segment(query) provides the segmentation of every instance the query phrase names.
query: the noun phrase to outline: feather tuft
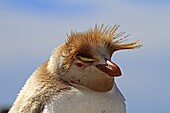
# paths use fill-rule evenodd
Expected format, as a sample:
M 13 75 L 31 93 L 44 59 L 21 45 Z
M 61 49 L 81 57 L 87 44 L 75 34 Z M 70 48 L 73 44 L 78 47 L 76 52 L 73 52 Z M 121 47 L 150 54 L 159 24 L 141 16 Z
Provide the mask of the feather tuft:
M 99 47 L 106 47 L 110 54 L 114 54 L 112 53 L 118 50 L 132 49 L 141 47 L 140 41 L 136 41 L 131 43 L 124 44 L 123 42 L 125 42 L 130 35 L 125 35 L 127 36 L 122 37 L 125 33 L 126 32 L 121 32 L 117 33 L 117 31 L 120 26 L 121 25 L 108 26 L 104 27 L 103 23 L 101 26 L 95 25 L 95 27 L 85 32 L 79 33 L 76 30 L 75 32 L 71 31 L 70 35 L 67 35 L 68 37 L 67 41 L 65 43 L 65 50 L 69 53 L 63 57 L 65 57 L 66 68 L 70 68 L 69 67 L 76 56 L 78 54 L 82 54 L 87 57 L 91 58 L 93 55 L 92 51 L 90 50 Z M 120 38 L 121 37 L 123 38 Z

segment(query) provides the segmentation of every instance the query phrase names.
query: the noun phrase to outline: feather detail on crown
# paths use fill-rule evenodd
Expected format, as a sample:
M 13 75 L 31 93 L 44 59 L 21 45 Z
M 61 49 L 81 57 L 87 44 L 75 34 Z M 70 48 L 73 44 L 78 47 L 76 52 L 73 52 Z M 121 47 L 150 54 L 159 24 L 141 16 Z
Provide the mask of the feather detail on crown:
M 77 54 L 83 54 L 87 56 L 90 56 L 91 53 L 90 48 L 93 46 L 97 46 L 102 45 L 107 48 L 110 54 L 114 54 L 112 53 L 119 50 L 131 49 L 138 48 L 142 46 L 140 43 L 140 41 L 141 40 L 130 43 L 125 44 L 122 42 L 125 42 L 127 37 L 130 35 L 127 35 L 121 38 L 121 36 L 125 34 L 125 32 L 116 33 L 116 32 L 120 26 L 121 25 L 117 25 L 104 27 L 104 25 L 98 26 L 99 25 L 95 25 L 94 29 L 91 29 L 85 32 L 80 33 L 72 31 L 70 35 L 68 35 L 68 39 L 65 43 L 64 51 L 65 49 L 66 53 L 67 54 L 62 56 L 65 57 L 65 68 L 68 69 Z

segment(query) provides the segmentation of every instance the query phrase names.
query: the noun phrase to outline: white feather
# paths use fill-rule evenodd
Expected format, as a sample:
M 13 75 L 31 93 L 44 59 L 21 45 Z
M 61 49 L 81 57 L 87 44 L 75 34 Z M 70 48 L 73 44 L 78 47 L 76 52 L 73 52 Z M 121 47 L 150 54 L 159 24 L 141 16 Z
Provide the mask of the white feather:
M 46 105 L 44 109 L 43 113 L 124 113 L 126 112 L 125 105 L 125 101 L 124 97 L 119 90 L 115 84 L 112 90 L 108 92 L 96 92 L 85 88 L 79 87 L 72 87 L 72 89 L 67 91 L 64 91 L 60 93 L 52 98 L 50 100 Z

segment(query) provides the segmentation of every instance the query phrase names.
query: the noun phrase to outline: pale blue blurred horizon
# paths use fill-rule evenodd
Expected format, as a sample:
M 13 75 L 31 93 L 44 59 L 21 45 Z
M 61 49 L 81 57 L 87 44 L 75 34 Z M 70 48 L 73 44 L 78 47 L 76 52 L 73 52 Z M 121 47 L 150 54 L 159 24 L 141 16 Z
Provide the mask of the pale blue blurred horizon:
M 170 113 L 170 97 L 169 99 L 170 91 L 169 87 L 170 85 L 170 76 L 169 71 L 170 59 L 170 28 L 169 30 L 170 22 L 170 1 L 166 0 L 143 0 L 139 1 L 135 0 L 110 0 L 106 1 L 98 0 L 81 0 L 83 1 L 75 0 L 48 0 L 31 0 L 27 1 L 19 0 L 5 0 L 0 2 L 0 64 L 0 107 L 7 105 L 11 106 L 20 90 L 29 76 L 31 75 L 36 68 L 49 58 L 53 49 L 66 40 L 67 38 L 66 34 L 69 34 L 71 30 L 76 30 L 79 32 L 85 31 L 95 26 L 95 24 L 102 25 L 100 24 L 108 25 L 121 24 L 119 31 L 126 31 L 127 34 L 131 34 L 128 40 L 131 41 L 142 40 L 143 47 L 139 49 L 133 50 L 116 52 L 111 59 L 114 61 L 120 66 L 123 73 L 123 77 L 116 78 L 116 82 L 126 98 L 127 109 L 127 113 Z

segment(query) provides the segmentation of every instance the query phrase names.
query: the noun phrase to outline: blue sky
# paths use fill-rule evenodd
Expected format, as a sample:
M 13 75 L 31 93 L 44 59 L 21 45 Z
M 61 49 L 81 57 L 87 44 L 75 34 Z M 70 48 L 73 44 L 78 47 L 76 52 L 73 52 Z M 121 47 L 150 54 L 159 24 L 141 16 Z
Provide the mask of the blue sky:
M 127 107 L 128 113 L 169 113 L 170 97 L 169 99 L 170 92 L 169 88 L 170 84 L 169 80 L 170 80 L 169 68 L 170 62 L 170 51 L 169 53 L 170 45 L 170 28 L 169 30 L 170 22 L 170 2 L 167 0 L 144 0 L 140 1 L 134 0 L 110 0 L 106 1 L 96 0 L 90 1 L 92 0 L 62 0 L 58 1 L 52 0 L 24 0 L 5 0 L 0 2 L 0 53 L 1 51 L 0 60 L 0 89 L 2 93 L 0 93 L 0 107 L 4 105 L 11 105 L 15 99 L 17 94 L 27 79 L 38 66 L 48 59 L 53 49 L 66 40 L 66 35 L 72 30 L 85 31 L 96 24 L 114 25 L 116 23 L 121 25 L 119 31 L 126 31 L 127 34 L 131 34 L 129 41 L 141 39 L 144 46 L 140 49 L 136 50 L 122 51 L 115 53 L 112 58 L 121 68 L 123 73 L 122 77 L 115 79 L 118 85 L 126 98 Z

